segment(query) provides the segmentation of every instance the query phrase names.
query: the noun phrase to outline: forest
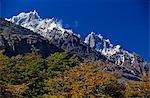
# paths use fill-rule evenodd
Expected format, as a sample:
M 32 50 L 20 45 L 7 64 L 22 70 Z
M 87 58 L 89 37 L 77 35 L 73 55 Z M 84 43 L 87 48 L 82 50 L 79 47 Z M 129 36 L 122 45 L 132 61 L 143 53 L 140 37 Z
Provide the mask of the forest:
M 43 58 L 42 56 L 35 54 L 31 53 L 31 54 L 12 56 L 14 57 L 9 57 L 3 54 L 4 51 L 0 51 L 0 98 L 125 98 L 142 97 L 149 98 L 150 96 L 150 77 L 143 77 L 143 81 L 138 81 L 126 80 L 124 81 L 120 80 L 120 78 L 119 73 L 110 72 L 106 71 L 102 71 L 107 62 L 99 61 L 90 61 L 86 60 L 81 62 L 78 57 L 79 56 L 73 55 L 71 55 L 67 52 L 58 52 L 46 58 Z M 116 66 L 114 65 L 110 63 L 110 66 Z

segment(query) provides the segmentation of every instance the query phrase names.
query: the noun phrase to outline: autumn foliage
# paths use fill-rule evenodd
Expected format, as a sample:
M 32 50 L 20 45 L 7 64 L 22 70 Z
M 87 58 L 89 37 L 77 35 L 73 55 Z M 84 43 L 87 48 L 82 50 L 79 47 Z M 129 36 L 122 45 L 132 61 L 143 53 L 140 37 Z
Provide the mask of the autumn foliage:
M 46 58 L 43 58 L 39 55 L 32 54 L 28 54 L 23 56 L 22 55 L 18 55 L 13 57 L 8 57 L 4 55 L 3 56 L 3 52 L 0 52 L 0 98 L 125 98 L 142 97 L 149 98 L 150 96 L 150 78 L 148 77 L 143 77 L 143 81 L 123 81 L 119 79 L 119 72 L 114 73 L 105 71 L 104 69 L 106 65 L 109 66 L 116 66 L 112 64 L 107 62 L 97 61 L 85 61 L 81 63 L 78 59 L 80 59 L 75 55 L 70 55 L 70 54 L 66 52 L 56 53 Z

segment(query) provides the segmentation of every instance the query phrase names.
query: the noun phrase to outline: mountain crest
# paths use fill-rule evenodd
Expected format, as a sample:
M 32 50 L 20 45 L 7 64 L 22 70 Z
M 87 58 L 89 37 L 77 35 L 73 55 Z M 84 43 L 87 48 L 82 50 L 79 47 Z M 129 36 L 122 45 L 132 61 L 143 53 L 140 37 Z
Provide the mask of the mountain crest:
M 144 59 L 137 55 L 137 54 L 129 52 L 121 47 L 120 45 L 113 45 L 109 39 L 105 39 L 101 34 L 97 34 L 93 32 L 92 32 L 88 35 L 87 36 L 84 41 L 76 34 L 71 30 L 66 29 L 56 20 L 54 18 L 50 19 L 44 19 L 40 18 L 40 17 L 36 11 L 31 11 L 33 12 L 25 13 L 21 13 L 18 15 L 6 20 L 0 19 L 0 26 L 1 24 L 0 33 L 1 31 L 0 38 L 0 48 L 3 49 L 7 50 L 5 54 L 11 56 L 19 54 L 24 54 L 34 52 L 40 54 L 44 57 L 46 57 L 55 52 L 62 51 L 67 51 L 71 54 L 75 54 L 81 58 L 81 60 L 100 60 L 113 63 L 115 66 L 110 67 L 110 66 L 106 64 L 106 68 L 104 69 L 107 71 L 111 71 L 120 70 L 125 74 L 123 74 L 125 78 L 135 78 L 139 80 L 142 74 L 150 68 L 148 63 L 144 61 Z
M 44 19 L 40 18 L 40 17 L 36 11 L 35 10 L 28 13 L 25 13 L 23 12 L 17 15 L 18 16 L 13 16 L 12 18 L 6 19 L 6 20 L 26 28 L 29 29 L 34 32 L 39 34 L 44 37 L 50 40 L 54 38 L 54 35 L 56 39 L 59 38 L 63 38 L 68 36 L 69 35 L 74 35 L 79 36 L 75 34 L 71 31 L 73 30 L 65 29 L 63 28 L 61 24 L 62 23 L 60 23 L 55 19 L 54 18 L 48 19 Z M 58 31 L 60 32 L 55 32 Z
M 88 37 L 86 37 L 84 42 L 92 48 L 99 52 L 103 55 L 107 57 L 109 60 L 114 61 L 116 61 L 114 62 L 118 65 L 123 65 L 126 61 L 130 63 L 130 64 L 134 64 L 133 63 L 135 59 L 134 57 L 135 55 L 131 53 L 130 53 L 122 48 L 120 45 L 113 45 L 109 39 L 105 39 L 101 34 L 97 34 L 93 32 L 92 32 L 88 35 L 86 36 Z
M 7 19 L 6 17 L 6 20 L 10 21 L 17 24 L 18 25 L 22 25 L 28 22 L 35 20 L 41 20 L 41 19 L 37 12 L 34 10 L 35 11 L 31 11 L 28 13 L 22 12 L 16 16 L 12 16 L 14 17 Z
M 75 48 L 76 45 L 76 47 L 82 43 L 83 46 L 88 45 L 90 48 L 85 48 L 88 54 L 90 49 L 91 47 L 92 49 L 93 50 L 97 52 L 94 52 L 104 56 L 109 60 L 113 61 L 114 62 L 118 65 L 122 65 L 126 62 L 127 62 L 132 65 L 134 63 L 136 55 L 125 50 L 119 45 L 113 45 L 109 39 L 105 39 L 101 34 L 97 34 L 93 32 L 92 32 L 86 37 L 84 42 L 80 39 L 79 35 L 76 34 L 71 30 L 63 28 L 63 26 L 56 20 L 54 18 L 50 19 L 44 19 L 40 18 L 40 17 L 36 11 L 32 11 L 28 13 L 20 13 L 20 14 L 9 19 L 5 19 L 7 20 L 18 25 L 19 25 L 32 31 L 39 34 L 49 41 L 54 43 L 58 45 L 57 46 L 63 47 L 65 49 L 71 49 L 71 51 L 80 51 Z M 70 47 L 73 46 L 74 48 Z M 68 45 L 67 47 L 65 46 Z M 64 47 L 63 45 L 64 43 Z M 72 50 L 73 49 L 75 50 Z

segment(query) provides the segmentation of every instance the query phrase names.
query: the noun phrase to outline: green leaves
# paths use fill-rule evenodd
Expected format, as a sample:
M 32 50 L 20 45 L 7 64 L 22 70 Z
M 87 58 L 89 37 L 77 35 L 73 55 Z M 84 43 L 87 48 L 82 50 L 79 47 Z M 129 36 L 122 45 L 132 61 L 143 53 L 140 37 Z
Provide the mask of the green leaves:
M 20 55 L 15 56 L 10 58 L 4 55 L 2 50 L 0 53 L 0 97 L 5 98 L 5 97 L 12 98 L 25 98 L 23 97 L 32 98 L 42 97 L 45 98 L 52 98 L 50 97 L 59 98 L 89 98 L 102 97 L 106 98 L 110 97 L 114 98 L 135 97 L 149 97 L 150 82 L 148 77 L 142 81 L 132 82 L 134 81 L 128 81 L 126 85 L 121 83 L 118 80 L 115 75 L 109 72 L 102 71 L 105 67 L 106 63 L 104 62 L 99 61 L 95 64 L 92 62 L 87 62 L 79 64 L 78 57 L 75 55 L 70 55 L 70 54 L 66 52 L 56 53 L 52 55 L 45 59 L 43 58 L 39 55 L 32 54 L 28 54 L 24 56 Z
M 6 86 L 10 88 L 9 92 L 11 93 L 9 94 L 14 94 L 12 87 L 22 87 L 22 83 L 24 88 L 25 86 L 27 86 L 28 90 L 26 92 L 28 93 L 24 93 L 25 90 L 21 91 L 20 96 L 31 97 L 35 97 L 42 96 L 44 93 L 45 92 L 44 87 L 45 86 L 44 82 L 45 80 L 54 76 L 63 75 L 63 72 L 76 64 L 77 60 L 75 56 L 69 56 L 67 52 L 57 53 L 54 54 L 46 59 L 43 58 L 39 55 L 32 54 L 28 54 L 24 56 L 20 55 L 15 56 L 10 58 L 4 55 L 2 50 L 0 53 L 0 81 L 5 84 L 7 85 L 2 88 L 5 88 Z
M 77 56 L 74 55 L 69 58 L 69 54 L 67 52 L 63 52 L 61 53 L 56 53 L 49 57 L 48 57 L 46 61 L 47 61 L 48 69 L 48 73 L 52 75 L 52 76 L 55 75 L 59 75 L 63 73 L 61 72 L 63 72 L 71 67 L 78 65 L 78 63 Z

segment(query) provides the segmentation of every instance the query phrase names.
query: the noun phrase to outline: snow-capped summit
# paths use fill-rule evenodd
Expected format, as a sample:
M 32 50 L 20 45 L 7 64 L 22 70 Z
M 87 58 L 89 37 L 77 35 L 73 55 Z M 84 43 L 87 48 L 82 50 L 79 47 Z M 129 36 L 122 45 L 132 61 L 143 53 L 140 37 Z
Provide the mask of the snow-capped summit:
M 21 26 L 30 30 L 41 35 L 42 36 L 46 39 L 52 42 L 53 42 L 59 46 L 63 45 L 62 44 L 64 41 L 64 47 L 62 48 L 73 49 L 76 51 L 80 51 L 75 48 L 68 48 L 71 46 L 81 45 L 79 44 L 82 42 L 79 35 L 76 34 L 71 30 L 63 28 L 63 26 L 57 20 L 53 18 L 49 19 L 42 19 L 35 10 L 28 13 L 23 12 L 17 15 L 18 16 L 13 16 L 12 18 L 6 19 L 6 20 Z M 109 59 L 107 60 L 116 61 L 114 62 L 118 65 L 122 65 L 127 62 L 128 63 L 133 64 L 135 60 L 135 55 L 125 50 L 119 45 L 113 45 L 109 39 L 105 39 L 101 34 L 96 34 L 93 32 L 91 32 L 85 39 L 85 41 L 81 44 L 86 44 L 99 54 L 104 56 Z M 71 39 L 67 40 L 65 40 L 69 37 Z M 67 43 L 68 45 L 68 47 L 65 46 Z M 65 44 L 65 41 L 69 41 L 67 42 Z
M 18 25 L 23 25 L 27 23 L 28 22 L 35 20 L 41 20 L 41 19 L 37 12 L 34 10 L 32 13 L 32 11 L 28 13 L 25 13 L 23 12 L 16 16 L 11 17 L 13 18 L 7 19 L 6 17 L 6 20 L 10 21 L 17 24 Z
M 84 42 L 90 45 L 90 47 L 94 48 L 96 46 L 95 43 L 96 43 L 95 40 L 96 42 L 95 34 L 96 33 L 92 32 L 86 37 Z
M 113 46 L 110 41 L 109 39 L 104 39 L 102 35 L 100 34 L 98 34 L 98 35 L 93 32 L 92 32 L 86 37 L 84 42 L 89 45 L 91 46 L 89 47 L 96 49 L 98 51 L 102 52 L 104 55 L 106 53 L 108 49 L 113 47 Z
M 2 29 L 0 29 L 1 33 L 2 31 L 2 35 L 0 38 L 0 45 L 1 49 L 6 49 L 8 54 L 13 56 L 15 54 L 23 54 L 33 52 L 29 50 L 34 47 L 36 48 L 36 52 L 40 54 L 45 57 L 50 55 L 52 53 L 60 51 L 67 51 L 71 54 L 75 54 L 78 56 L 83 60 L 101 60 L 106 61 L 106 67 L 105 66 L 104 70 L 109 71 L 119 71 L 123 72 L 122 76 L 129 79 L 136 79 L 140 80 L 141 76 L 145 74 L 145 72 L 149 71 L 150 67 L 149 63 L 145 62 L 143 58 L 134 53 L 131 53 L 124 49 L 119 45 L 113 45 L 109 39 L 105 39 L 101 34 L 96 34 L 92 32 L 88 35 L 87 36 L 84 41 L 79 37 L 81 36 L 76 34 L 71 30 L 65 29 L 58 21 L 53 18 L 51 19 L 42 19 L 38 14 L 36 11 L 32 11 L 28 13 L 21 13 L 18 15 L 6 20 L 0 18 L 0 25 L 2 25 Z M 120 66 L 110 66 L 108 62 L 114 63 L 112 64 L 114 65 L 122 65 Z M 19 25 L 21 26 L 16 26 L 15 24 Z M 6 29 L 8 32 L 4 31 Z
M 6 19 L 6 20 L 26 28 L 29 29 L 34 32 L 38 33 L 42 36 L 50 40 L 55 36 L 55 38 L 62 38 L 67 37 L 66 34 L 66 33 L 69 34 L 73 34 L 72 30 L 64 29 L 60 23 L 56 20 L 54 18 L 48 19 L 44 19 L 40 18 L 40 17 L 36 11 L 34 11 L 36 10 L 32 11 L 28 13 L 23 12 L 16 16 L 11 17 L 13 18 Z M 56 31 L 57 29 L 57 33 Z
M 86 37 L 84 42 L 90 46 L 92 48 L 93 48 L 98 51 L 103 55 L 105 56 L 110 60 L 111 60 L 115 59 L 115 63 L 118 65 L 123 65 L 125 61 L 126 60 L 130 60 L 128 61 L 132 64 L 134 61 L 134 55 L 123 49 L 122 48 L 120 45 L 115 45 L 111 44 L 110 40 L 108 39 L 104 39 L 104 37 L 100 34 L 98 34 L 98 35 L 93 32 L 92 32 L 88 35 L 86 36 L 88 37 Z

